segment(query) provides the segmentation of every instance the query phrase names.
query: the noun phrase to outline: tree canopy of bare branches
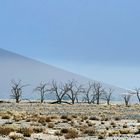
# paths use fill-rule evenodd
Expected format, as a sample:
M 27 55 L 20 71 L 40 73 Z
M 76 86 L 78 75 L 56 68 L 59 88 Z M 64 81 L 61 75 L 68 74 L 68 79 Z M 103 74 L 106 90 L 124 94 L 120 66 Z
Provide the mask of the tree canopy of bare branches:
M 95 97 L 96 97 L 93 91 L 93 84 L 95 83 L 89 82 L 87 86 L 84 88 L 83 89 L 84 97 L 83 101 L 87 102 L 89 104 L 94 103 L 96 99 Z
M 46 93 L 50 90 L 47 88 L 47 84 L 42 82 L 33 90 L 36 91 L 40 94 L 40 102 L 43 103 L 45 99 L 45 97 Z
M 56 96 L 56 100 L 58 101 L 52 103 L 59 103 L 59 104 L 63 103 L 67 103 L 69 102 L 63 101 L 63 98 L 69 90 L 68 84 L 67 83 L 63 84 L 61 84 L 63 83 L 59 84 L 54 80 L 53 80 L 50 86 L 51 86 L 50 91 L 50 93 L 52 93 Z
M 104 90 L 103 97 L 102 97 L 105 101 L 106 99 L 107 105 L 110 105 L 111 97 L 114 91 L 113 89 L 109 88 L 108 90 Z
M 28 86 L 30 85 L 23 85 L 21 81 L 22 80 L 14 81 L 16 80 L 12 80 L 11 83 L 12 83 L 11 96 L 12 98 L 16 100 L 16 103 L 19 103 L 21 100 L 22 95 L 22 91 L 24 87 Z
M 129 91 L 131 94 L 136 95 L 139 102 L 140 104 L 140 88 L 136 88 L 133 90 Z
M 126 106 L 128 106 L 129 105 L 132 94 L 128 93 L 123 93 L 122 96 L 124 100 Z
M 70 81 L 69 80 L 67 84 L 68 88 L 68 92 L 66 94 L 69 98 L 71 100 L 72 104 L 74 104 L 76 100 L 78 103 L 78 94 L 81 92 L 83 92 L 82 85 L 78 85 L 78 82 L 74 80 Z
M 100 98 L 103 93 L 104 93 L 104 89 L 101 83 L 97 82 L 94 82 L 93 84 L 93 88 L 96 98 L 97 104 L 100 104 Z

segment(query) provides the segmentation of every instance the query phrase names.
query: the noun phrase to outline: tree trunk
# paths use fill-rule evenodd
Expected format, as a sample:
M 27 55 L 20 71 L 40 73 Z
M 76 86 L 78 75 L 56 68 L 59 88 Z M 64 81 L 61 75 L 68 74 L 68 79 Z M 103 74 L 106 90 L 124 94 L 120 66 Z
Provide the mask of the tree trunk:
M 97 95 L 97 103 L 99 106 L 99 102 L 100 98 L 99 100 L 99 95 Z
M 16 103 L 19 103 L 19 99 L 17 97 L 16 99 Z
M 110 105 L 110 100 L 107 100 L 107 105 Z

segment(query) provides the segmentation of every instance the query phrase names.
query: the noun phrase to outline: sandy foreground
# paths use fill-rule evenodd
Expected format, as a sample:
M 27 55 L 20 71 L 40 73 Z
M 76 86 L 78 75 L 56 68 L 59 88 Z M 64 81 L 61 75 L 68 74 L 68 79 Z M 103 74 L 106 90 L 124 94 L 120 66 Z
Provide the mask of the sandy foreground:
M 36 103 L 22 102 L 18 104 L 11 102 L 0 102 L 0 140 L 11 140 L 9 139 L 18 140 L 63 140 L 67 139 L 84 140 L 95 140 L 99 139 L 114 140 L 140 140 L 140 105 L 136 104 L 126 107 L 123 105 L 112 105 L 108 106 L 103 104 L 101 105 L 91 104 L 93 105 L 85 104 L 79 104 L 71 105 L 63 104 L 61 105 L 55 104 L 42 103 L 44 104 Z

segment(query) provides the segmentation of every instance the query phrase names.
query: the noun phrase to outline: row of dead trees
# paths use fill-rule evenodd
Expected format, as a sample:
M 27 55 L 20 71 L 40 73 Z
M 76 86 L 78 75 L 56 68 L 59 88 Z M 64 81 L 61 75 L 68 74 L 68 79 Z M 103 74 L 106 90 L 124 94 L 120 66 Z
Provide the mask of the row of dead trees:
M 79 100 L 86 103 L 91 104 L 100 104 L 101 99 L 102 100 L 106 101 L 109 106 L 111 99 L 112 101 L 112 95 L 114 91 L 114 90 L 110 88 L 108 89 L 103 88 L 102 84 L 98 82 L 90 82 L 86 85 L 82 85 L 77 82 L 78 81 L 72 80 L 65 83 L 59 83 L 54 80 L 50 83 L 46 83 L 42 82 L 38 85 L 35 87 L 33 91 L 38 93 L 40 97 L 40 102 L 43 103 L 46 98 L 46 95 L 49 94 L 53 94 L 56 100 L 50 103 L 54 104 L 58 103 L 59 104 L 63 103 L 74 104 L 79 102 Z M 13 80 L 12 81 L 11 97 L 16 100 L 16 103 L 18 103 L 21 101 L 22 97 L 23 88 L 24 88 L 31 85 L 25 84 L 27 85 L 22 84 L 22 81 L 20 80 L 17 81 Z M 139 101 L 140 103 L 140 89 L 136 89 L 134 90 L 130 92 L 130 91 L 126 94 L 122 94 L 122 96 L 126 105 L 127 106 L 128 106 L 130 101 L 130 97 L 135 94 L 136 94 Z

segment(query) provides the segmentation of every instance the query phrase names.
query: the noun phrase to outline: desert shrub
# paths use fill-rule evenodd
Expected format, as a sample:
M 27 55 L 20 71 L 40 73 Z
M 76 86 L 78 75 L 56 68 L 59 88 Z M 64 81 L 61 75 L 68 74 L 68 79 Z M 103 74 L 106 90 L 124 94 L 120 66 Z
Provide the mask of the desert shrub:
M 51 122 L 51 117 L 46 117 L 46 122 Z
M 5 136 L 9 135 L 10 132 L 14 132 L 14 129 L 10 127 L 6 126 L 0 126 L 0 135 Z
M 99 121 L 100 119 L 98 117 L 94 116 L 90 116 L 89 120 L 94 120 Z
M 102 117 L 101 120 L 102 121 L 108 121 L 110 119 L 106 117 Z
M 42 127 L 38 126 L 33 126 L 32 129 L 34 133 L 40 133 L 44 131 L 44 129 Z
M 96 132 L 97 131 L 93 128 L 87 128 L 84 130 L 84 134 L 88 134 L 90 136 L 95 136 Z
M 17 114 L 19 115 L 14 115 L 13 120 L 15 120 L 17 122 L 22 120 L 23 119 L 21 115 Z
M 120 132 L 120 134 L 127 134 L 131 133 L 130 129 L 123 129 L 119 130 Z
M 52 120 L 57 119 L 60 117 L 57 115 L 53 115 L 49 117 L 51 118 L 49 119 L 54 119 Z M 47 117 L 46 118 L 47 120 Z
M 123 124 L 123 128 L 128 128 L 127 124 Z
M 101 124 L 104 125 L 106 123 L 102 121 L 101 120 Z
M 87 130 L 88 126 L 87 124 L 84 124 L 79 126 L 80 131 L 84 132 L 86 128 Z
M 72 118 L 77 118 L 77 115 L 72 115 Z
M 46 117 L 45 116 L 41 116 L 38 118 L 38 122 L 42 124 L 42 125 L 46 125 Z
M 119 135 L 120 133 L 120 131 L 118 130 L 113 130 L 110 132 L 109 133 L 110 136 Z
M 87 125 L 90 127 L 96 125 L 96 123 L 88 120 L 87 122 L 86 120 Z
M 137 131 L 133 134 L 137 134 L 135 135 L 140 134 L 140 125 L 137 126 Z
M 1 118 L 4 119 L 10 119 L 10 115 L 6 114 L 3 114 Z
M 19 129 L 18 132 L 22 134 L 26 137 L 30 137 L 33 132 L 33 129 L 31 127 L 27 128 L 28 127 L 23 127 Z
M 98 139 L 105 139 L 106 137 L 107 132 L 105 131 L 101 131 L 99 132 L 98 133 Z
M 67 115 L 63 115 L 62 114 L 61 119 L 67 119 L 68 116 Z
M 87 120 L 88 118 L 88 116 L 83 115 L 81 116 L 82 120 Z
M 54 123 L 48 123 L 48 128 L 54 128 Z
M 67 120 L 66 118 L 67 121 L 72 121 L 73 118 L 71 116 L 67 116 Z
M 73 139 L 78 137 L 78 132 L 74 129 L 70 129 L 67 131 L 69 132 L 64 135 L 66 139 Z
M 117 121 L 121 120 L 121 118 L 117 116 L 117 117 L 114 118 L 115 121 Z
M 140 123 L 140 119 L 137 119 L 137 123 Z
M 112 137 L 113 135 L 110 131 L 108 134 L 109 137 Z
M 62 128 L 60 132 L 60 133 L 65 134 L 63 133 L 68 133 L 69 129 L 67 128 Z
M 24 138 L 22 134 L 14 132 L 11 132 L 9 135 L 10 139 L 15 140 L 24 140 Z
M 110 124 L 113 128 L 116 127 L 116 123 L 113 121 L 111 122 L 110 123 Z
M 57 131 L 53 134 L 56 136 L 62 136 L 63 134 L 59 131 Z
M 109 119 L 110 118 L 106 117 L 106 115 L 102 113 L 100 116 L 101 117 L 101 121 L 108 121 Z
M 105 139 L 106 136 L 102 134 L 99 134 L 98 137 L 98 139 Z

